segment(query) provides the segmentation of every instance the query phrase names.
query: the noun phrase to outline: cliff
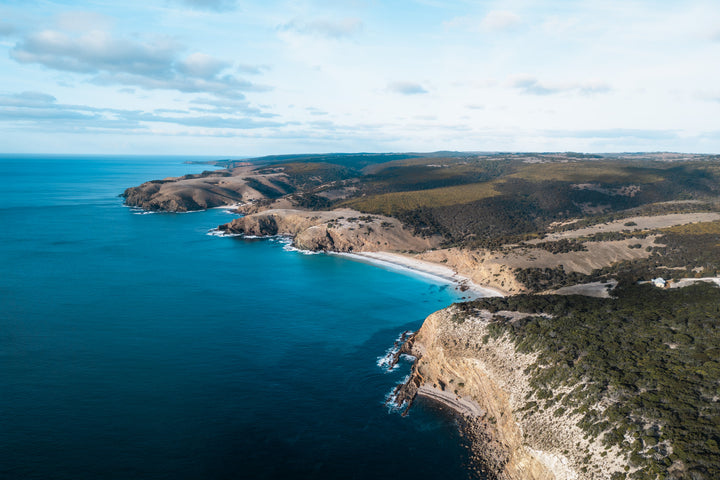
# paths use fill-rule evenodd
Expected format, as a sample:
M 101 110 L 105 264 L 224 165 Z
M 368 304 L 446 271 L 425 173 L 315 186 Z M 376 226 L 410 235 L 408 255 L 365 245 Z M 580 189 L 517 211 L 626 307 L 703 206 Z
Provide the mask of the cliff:
M 331 211 L 311 211 L 291 209 L 271 209 L 238 218 L 227 224 L 222 225 L 218 228 L 228 233 L 255 236 L 288 235 L 294 238 L 293 244 L 298 248 L 315 251 L 354 252 L 373 251 L 423 251 L 437 247 L 440 242 L 440 237 L 429 237 L 425 238 L 415 235 L 404 227 L 397 219 L 376 215 L 365 215 L 350 209 L 339 209 Z
M 396 401 L 409 407 L 417 394 L 446 404 L 465 417 L 475 459 L 500 480 L 560 480 L 609 479 L 613 473 L 623 471 L 624 458 L 619 451 L 605 449 L 596 439 L 586 438 L 571 415 L 554 415 L 549 411 L 527 415 L 522 409 L 536 395 L 524 370 L 536 361 L 536 355 L 518 353 L 509 338 L 492 339 L 488 334 L 489 312 L 470 318 L 452 306 L 428 316 L 421 329 L 403 346 L 402 352 L 416 357 L 409 380 L 396 391 Z M 519 318 L 525 315 L 512 312 L 501 312 Z

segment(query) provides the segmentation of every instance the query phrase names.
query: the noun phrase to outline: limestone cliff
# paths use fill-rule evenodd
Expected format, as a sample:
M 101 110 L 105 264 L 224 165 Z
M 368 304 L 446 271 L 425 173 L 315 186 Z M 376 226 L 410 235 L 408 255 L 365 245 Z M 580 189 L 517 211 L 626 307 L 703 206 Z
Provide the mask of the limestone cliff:
M 417 394 L 442 402 L 464 415 L 468 422 L 473 453 L 477 460 L 500 480 L 533 480 L 608 479 L 613 472 L 622 471 L 624 464 L 621 452 L 607 451 L 593 439 L 587 439 L 576 424 L 576 419 L 547 412 L 543 414 L 527 415 L 521 409 L 534 395 L 524 370 L 536 360 L 535 355 L 519 354 L 508 338 L 493 339 L 488 334 L 489 314 L 472 317 L 466 316 L 452 306 L 429 316 L 421 328 L 403 347 L 402 351 L 417 357 L 409 380 L 396 391 L 396 401 L 410 405 Z M 524 315 L 507 311 L 508 315 Z
M 298 248 L 315 251 L 355 252 L 372 251 L 424 251 L 435 247 L 441 242 L 438 237 L 418 237 L 408 230 L 396 219 L 375 215 L 364 215 L 351 209 L 341 209 L 330 211 L 311 211 L 291 209 L 271 209 L 238 218 L 229 223 L 219 227 L 222 231 L 249 236 L 289 235 L 293 237 L 294 245 Z

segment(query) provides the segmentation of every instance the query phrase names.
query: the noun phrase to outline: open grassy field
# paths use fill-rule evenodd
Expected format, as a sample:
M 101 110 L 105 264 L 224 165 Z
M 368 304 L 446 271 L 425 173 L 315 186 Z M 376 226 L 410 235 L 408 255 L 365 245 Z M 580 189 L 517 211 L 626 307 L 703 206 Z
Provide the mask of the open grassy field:
M 362 211 L 388 215 L 392 216 L 401 212 L 426 207 L 435 207 L 448 206 L 467 203 L 500 195 L 493 181 L 424 190 L 387 193 L 350 200 L 345 205 Z
M 664 232 L 685 235 L 700 235 L 709 234 L 720 235 L 720 221 L 715 221 L 711 222 L 704 222 L 673 226 L 662 230 Z
M 532 181 L 560 181 L 576 183 L 595 183 L 612 184 L 635 183 L 642 184 L 659 182 L 665 178 L 657 168 L 645 168 L 630 166 L 625 166 L 618 162 L 594 161 L 585 161 L 583 162 L 551 163 L 543 163 L 525 164 L 518 166 L 516 171 L 507 176 Z

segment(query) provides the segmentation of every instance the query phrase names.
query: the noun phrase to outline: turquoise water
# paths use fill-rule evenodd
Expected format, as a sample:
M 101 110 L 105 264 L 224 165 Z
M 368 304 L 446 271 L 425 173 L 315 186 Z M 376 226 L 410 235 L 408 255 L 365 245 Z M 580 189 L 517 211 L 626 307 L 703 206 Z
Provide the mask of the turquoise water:
M 332 478 L 374 479 L 408 475 L 412 478 L 466 478 L 466 456 L 452 419 L 420 402 L 405 419 L 383 406 L 385 396 L 409 371 L 408 364 L 389 374 L 377 366 L 377 361 L 403 330 L 419 328 L 424 317 L 458 298 L 452 288 L 340 257 L 287 251 L 282 242 L 208 236 L 207 231 L 234 218 L 222 210 L 183 214 L 139 214 L 123 206 L 119 195 L 125 188 L 150 179 L 199 172 L 209 167 L 183 164 L 179 157 L 61 157 L 0 155 L 0 479 L 159 479 Z

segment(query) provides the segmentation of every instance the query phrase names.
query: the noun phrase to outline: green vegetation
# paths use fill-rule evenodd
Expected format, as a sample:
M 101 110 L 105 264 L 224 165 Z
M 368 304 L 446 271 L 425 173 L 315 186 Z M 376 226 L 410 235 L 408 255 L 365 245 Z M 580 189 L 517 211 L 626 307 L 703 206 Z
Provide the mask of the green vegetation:
M 432 189 L 389 193 L 377 195 L 367 198 L 363 198 L 347 201 L 346 205 L 359 210 L 387 215 L 394 215 L 430 206 L 435 207 L 448 206 L 466 203 L 494 196 L 498 194 L 491 182 Z
M 627 166 L 627 162 L 607 161 L 598 161 L 589 162 L 545 163 L 525 164 L 510 176 L 535 182 L 552 180 L 559 181 L 577 183 L 618 184 L 631 183 L 647 184 L 662 181 L 663 177 L 654 168 L 644 168 L 640 166 Z
M 244 179 L 249 186 L 263 195 L 268 198 L 273 199 L 279 198 L 287 193 L 276 186 L 271 186 L 267 185 L 260 181 L 251 177 L 249 177 Z
M 587 249 L 585 245 L 579 241 L 566 239 L 562 239 L 557 241 L 545 242 L 538 243 L 533 245 L 534 247 L 546 250 L 554 254 L 571 252 L 576 251 L 586 251 Z
M 316 162 L 299 162 L 295 163 L 286 163 L 274 165 L 258 170 L 258 173 L 270 174 L 271 173 L 284 173 L 287 183 L 298 189 L 310 189 L 327 183 L 339 181 L 357 176 L 359 172 L 351 168 L 345 166 L 332 163 Z
M 547 232 L 553 223 L 580 218 L 571 228 L 637 215 L 680 212 L 717 210 L 716 200 L 720 194 L 720 160 L 709 156 L 690 156 L 691 160 L 668 162 L 656 160 L 652 154 L 615 156 L 588 155 L 569 153 L 516 154 L 512 153 L 480 154 L 438 152 L 429 154 L 334 154 L 275 156 L 252 160 L 259 166 L 257 173 L 269 174 L 274 188 L 265 188 L 262 192 L 275 199 L 280 194 L 290 194 L 298 206 L 314 209 L 350 207 L 369 214 L 382 214 L 396 217 L 422 235 L 442 235 L 447 245 L 496 248 L 503 244 Z
M 720 194 L 720 171 L 698 161 L 680 163 L 624 161 L 613 160 L 573 161 L 564 158 L 562 163 L 524 163 L 517 155 L 465 158 L 462 162 L 445 159 L 424 159 L 424 165 L 418 164 L 418 159 L 393 162 L 391 166 L 373 165 L 371 173 L 358 178 L 357 194 L 339 204 L 366 212 L 395 216 L 419 233 L 443 235 L 448 244 L 469 247 L 492 247 L 516 240 L 522 235 L 546 231 L 552 222 L 581 217 L 583 221 L 575 226 L 622 218 L 635 214 L 651 214 L 715 209 L 713 205 L 696 200 L 713 198 Z M 673 200 L 694 200 L 686 203 L 666 203 Z
M 599 279 L 595 276 L 586 275 L 575 272 L 566 273 L 562 265 L 554 268 L 532 268 L 518 269 L 514 272 L 516 277 L 530 292 L 539 292 L 556 289 L 567 286 L 595 281 Z
M 690 236 L 697 235 L 720 235 L 720 221 L 716 221 L 714 222 L 702 222 L 676 226 L 663 229 L 660 232 L 666 232 L 670 234 Z
M 590 436 L 600 436 L 606 445 L 616 445 L 630 454 L 631 462 L 638 470 L 627 477 L 635 479 L 671 478 L 668 469 L 676 471 L 674 478 L 716 479 L 720 477 L 720 326 L 720 289 L 712 285 L 704 284 L 681 289 L 663 290 L 647 285 L 626 285 L 615 290 L 616 298 L 602 299 L 579 296 L 548 296 L 526 295 L 504 298 L 485 299 L 457 305 L 467 314 L 479 309 L 520 311 L 537 314 L 514 322 L 496 316 L 490 327 L 491 336 L 497 337 L 508 334 L 521 352 L 539 352 L 538 361 L 528 369 L 537 398 L 526 405 L 523 414 L 530 415 L 539 408 L 547 409 L 560 408 L 579 417 L 579 426 Z M 562 386 L 573 387 L 572 391 L 566 395 L 552 393 Z

